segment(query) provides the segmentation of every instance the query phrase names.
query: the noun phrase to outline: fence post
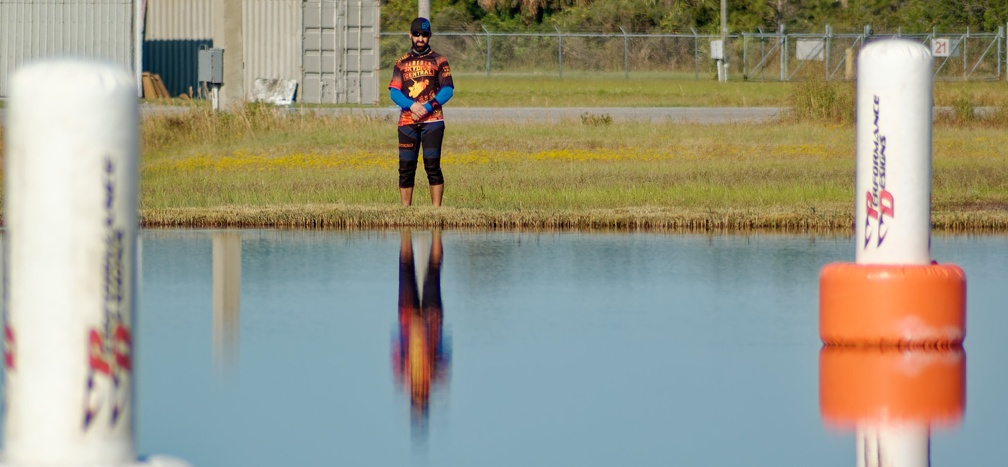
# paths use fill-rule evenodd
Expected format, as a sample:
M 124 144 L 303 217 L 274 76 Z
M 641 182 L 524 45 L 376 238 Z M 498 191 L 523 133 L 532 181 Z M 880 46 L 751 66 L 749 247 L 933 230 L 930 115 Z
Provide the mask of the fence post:
M 491 69 L 491 37 L 490 33 L 487 28 L 483 25 L 481 25 L 482 29 L 486 32 L 487 42 L 486 67 L 486 76 L 489 77 Z
M 694 28 L 690 28 L 694 35 L 694 40 L 695 44 L 694 44 L 695 80 L 698 80 L 699 60 L 699 40 L 697 32 Z
M 931 36 L 929 43 L 929 48 L 931 48 L 933 54 L 935 40 L 937 39 L 937 30 L 936 26 L 933 26 Z M 947 61 L 949 57 L 945 57 L 945 58 L 942 62 L 934 72 L 933 75 L 933 79 L 937 79 L 938 73 L 944 65 L 945 61 Z
M 786 31 L 784 25 L 782 24 L 779 31 L 781 43 L 782 44 L 780 66 L 780 81 L 787 81 L 787 75 L 788 65 L 787 61 L 788 55 L 788 44 Z
M 732 37 L 726 34 L 722 40 L 722 44 L 723 50 L 722 49 L 723 57 L 723 70 L 724 82 L 727 82 L 729 79 L 729 63 L 728 50 L 729 50 L 728 43 L 729 39 Z
M 563 50 L 562 41 L 562 34 L 558 27 L 554 25 L 554 29 L 556 30 L 558 37 L 558 53 L 559 73 L 559 77 L 562 81 L 563 67 L 563 58 L 562 48 Z
M 970 30 L 968 25 L 965 34 L 961 42 L 963 61 L 963 81 L 967 81 L 967 48 Z
M 760 31 L 760 43 L 761 47 L 760 62 L 764 60 L 766 56 L 765 43 L 765 32 L 760 28 L 757 29 Z M 760 69 L 761 75 L 761 79 L 765 79 L 765 66 L 761 66 Z
M 742 33 L 743 41 L 742 64 L 741 68 L 743 80 L 748 79 L 747 66 L 747 50 L 748 34 Z
M 627 33 L 621 25 L 620 30 L 622 31 L 624 38 L 624 57 L 625 79 L 628 80 L 629 78 L 629 70 L 628 47 L 628 40 Z
M 825 32 L 826 34 L 824 42 L 825 46 L 824 56 L 825 64 L 825 80 L 829 82 L 830 76 L 830 72 L 829 74 L 830 66 L 829 67 L 830 59 L 830 48 L 831 28 L 828 23 L 825 27 Z
M 998 48 L 997 57 L 998 57 L 997 64 L 997 72 L 996 79 L 1000 79 L 1001 75 L 1001 67 L 1002 47 L 1001 40 L 1004 36 L 1004 32 L 1005 30 L 1003 26 L 999 26 L 998 35 L 996 40 L 998 44 Z
M 929 47 L 931 47 L 933 52 L 934 48 L 934 45 L 933 45 L 937 36 L 937 30 L 935 26 L 933 26 L 931 36 L 930 34 L 929 41 Z

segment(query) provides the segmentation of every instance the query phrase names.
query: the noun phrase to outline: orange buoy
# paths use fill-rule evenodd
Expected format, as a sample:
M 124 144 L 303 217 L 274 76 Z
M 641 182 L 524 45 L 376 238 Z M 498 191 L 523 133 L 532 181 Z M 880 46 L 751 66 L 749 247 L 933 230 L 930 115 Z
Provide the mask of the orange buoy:
M 909 265 L 830 263 L 823 268 L 820 275 L 820 337 L 826 345 L 862 345 L 944 347 L 961 345 L 965 336 L 965 321 L 966 283 L 964 271 L 959 266 L 948 264 Z

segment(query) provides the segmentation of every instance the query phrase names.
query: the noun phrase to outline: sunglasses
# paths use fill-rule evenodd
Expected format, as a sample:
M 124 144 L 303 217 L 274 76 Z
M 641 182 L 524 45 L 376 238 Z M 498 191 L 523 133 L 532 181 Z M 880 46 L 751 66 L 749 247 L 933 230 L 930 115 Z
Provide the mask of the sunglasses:
M 429 32 L 414 31 L 411 33 L 413 37 L 422 37 L 429 38 L 432 34 Z

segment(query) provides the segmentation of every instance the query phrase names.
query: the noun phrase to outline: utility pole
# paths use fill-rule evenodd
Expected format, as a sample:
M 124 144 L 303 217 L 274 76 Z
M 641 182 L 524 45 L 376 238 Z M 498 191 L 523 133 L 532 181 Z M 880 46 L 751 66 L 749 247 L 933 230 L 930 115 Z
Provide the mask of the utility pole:
M 727 15 L 726 0 L 721 0 L 720 20 L 721 26 L 721 42 L 722 58 L 717 61 L 719 80 L 726 82 L 728 78 L 727 74 L 728 70 L 727 51 L 727 44 L 726 40 L 727 36 Z
M 430 0 L 418 0 L 418 16 L 425 18 L 430 19 Z
M 777 29 L 778 33 L 782 33 L 783 31 L 782 27 L 783 23 L 783 17 L 784 9 L 783 0 L 777 0 Z
M 727 33 L 727 21 L 726 4 L 726 0 L 721 0 L 720 20 L 721 28 L 721 37 L 723 41 L 726 37 Z

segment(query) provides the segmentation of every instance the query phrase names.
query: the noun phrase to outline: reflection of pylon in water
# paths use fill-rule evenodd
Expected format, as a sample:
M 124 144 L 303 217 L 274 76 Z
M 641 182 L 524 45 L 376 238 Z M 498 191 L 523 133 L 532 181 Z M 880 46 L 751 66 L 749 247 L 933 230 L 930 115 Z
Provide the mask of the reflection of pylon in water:
M 872 347 L 826 347 L 820 351 L 820 411 L 824 421 L 832 427 L 856 430 L 858 466 L 929 466 L 930 433 L 933 427 L 952 426 L 960 421 L 965 403 L 965 353 L 961 348 L 941 350 L 903 350 Z

